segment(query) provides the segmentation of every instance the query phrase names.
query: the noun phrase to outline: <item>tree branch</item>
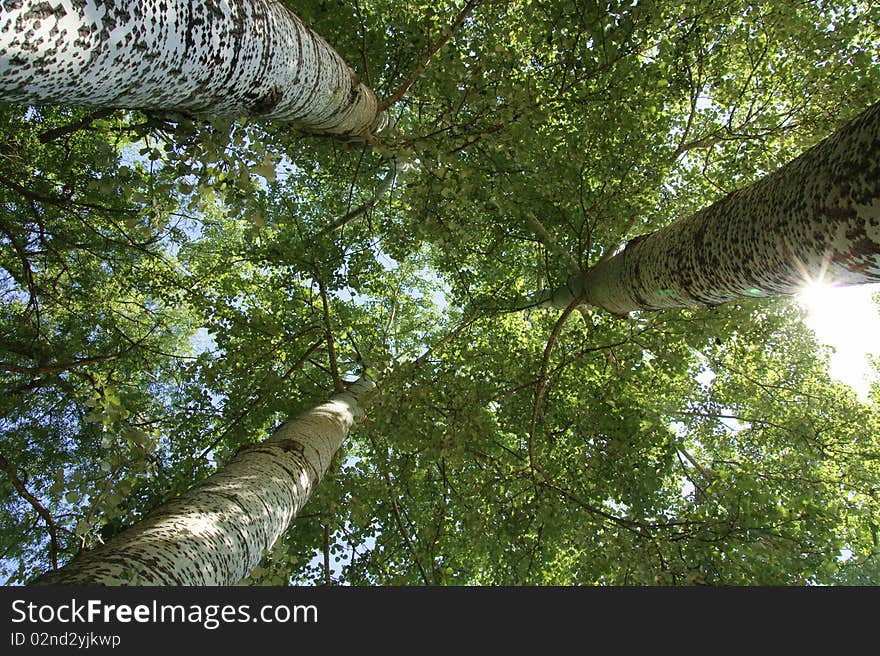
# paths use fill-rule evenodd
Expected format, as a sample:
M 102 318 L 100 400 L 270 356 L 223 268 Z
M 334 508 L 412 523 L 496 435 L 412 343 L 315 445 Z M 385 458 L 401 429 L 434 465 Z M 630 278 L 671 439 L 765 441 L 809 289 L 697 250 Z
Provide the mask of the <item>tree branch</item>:
M 340 376 L 335 346 L 335 342 L 332 333 L 332 327 L 329 310 L 329 304 L 325 287 L 323 281 L 320 276 L 316 276 L 319 288 L 319 292 L 322 304 L 323 315 L 323 319 L 325 330 L 325 339 L 327 343 L 331 374 L 333 379 L 334 387 L 334 391 L 338 393 L 345 391 L 345 385 Z
M 411 362 L 412 367 L 420 366 L 436 348 L 454 339 L 462 332 L 479 319 L 481 317 L 476 316 L 464 321 L 458 326 L 443 337 L 436 343 L 428 348 L 424 353 Z
M 130 350 L 130 348 L 121 353 L 107 356 L 98 356 L 76 360 L 70 363 L 32 367 L 26 367 L 9 363 L 0 362 L 0 370 L 17 373 L 33 375 L 46 374 L 55 374 L 91 364 L 116 360 L 122 355 Z
M 535 439 L 537 420 L 541 402 L 546 383 L 550 357 L 564 322 L 583 300 L 583 296 L 579 296 L 572 300 L 562 313 L 553 328 L 547 342 L 544 352 L 539 376 L 536 388 L 535 399 L 531 415 L 528 445 L 529 461 L 531 470 L 540 472 L 544 478 L 548 479 L 547 475 L 537 460 L 535 454 Z
M 425 569 L 419 560 L 414 546 L 409 536 L 403 521 L 394 491 L 393 484 L 387 471 L 383 467 L 381 471 L 386 486 L 396 524 L 406 546 L 419 570 L 425 585 L 430 585 L 430 579 Z M 379 450 L 374 438 L 368 431 L 368 437 L 373 447 L 374 451 L 378 452 Z
M 421 74 L 422 74 L 432 58 L 454 34 L 470 13 L 483 0 L 468 0 L 467 4 L 456 17 L 448 29 L 444 34 L 429 50 L 420 63 L 416 65 L 407 79 L 392 96 L 380 103 L 379 108 L 380 112 L 386 110 L 403 98 Z
M 559 245 L 546 228 L 530 211 L 526 216 L 527 223 L 536 236 L 549 250 L 560 258 L 565 264 L 568 273 L 573 275 L 581 272 L 580 266 L 571 253 L 570 253 Z
M 28 307 L 33 309 L 34 322 L 37 334 L 39 334 L 41 327 L 41 317 L 36 284 L 26 247 L 20 244 L 11 231 L 7 229 L 4 225 L 0 225 L 0 231 L 8 238 L 21 261 L 24 275 L 28 289 L 29 297 Z
M 40 133 L 38 137 L 40 143 L 44 144 L 76 131 L 85 129 L 91 126 L 94 121 L 110 116 L 117 110 L 113 109 L 100 109 L 87 115 L 76 121 Z
M 383 179 L 380 185 L 371 197 L 361 205 L 347 212 L 341 217 L 331 223 L 318 232 L 312 239 L 316 240 L 342 227 L 354 219 L 364 214 L 375 206 L 388 192 L 391 188 L 397 176 L 398 170 L 407 166 L 404 162 L 399 168 L 395 157 L 390 158 L 390 166 L 386 175 Z
M 323 549 L 324 571 L 325 585 L 328 586 L 332 585 L 331 569 L 330 564 L 330 535 L 329 524 L 323 524 Z
M 361 36 L 361 55 L 364 77 L 367 86 L 373 88 L 372 82 L 366 55 L 366 29 L 361 10 L 360 3 L 356 0 L 354 3 L 356 15 L 360 24 Z
M 226 437 L 261 399 L 263 392 L 262 386 L 258 391 L 256 398 L 252 401 L 248 400 L 245 407 L 218 437 L 214 439 L 210 445 L 203 450 L 199 456 L 200 459 L 204 459 L 208 453 L 218 445 L 222 439 Z M 295 362 L 291 366 L 280 378 L 283 380 L 287 378 L 295 371 L 305 364 L 313 352 L 317 350 L 324 342 L 326 338 L 323 336 L 312 344 L 300 358 Z
M 0 453 L 0 470 L 6 474 L 13 486 L 18 492 L 34 509 L 37 513 L 46 523 L 50 538 L 50 556 L 54 570 L 58 570 L 58 555 L 59 547 L 57 534 L 58 528 L 50 512 L 42 504 L 27 488 L 24 483 L 18 476 L 14 468 L 4 456 Z

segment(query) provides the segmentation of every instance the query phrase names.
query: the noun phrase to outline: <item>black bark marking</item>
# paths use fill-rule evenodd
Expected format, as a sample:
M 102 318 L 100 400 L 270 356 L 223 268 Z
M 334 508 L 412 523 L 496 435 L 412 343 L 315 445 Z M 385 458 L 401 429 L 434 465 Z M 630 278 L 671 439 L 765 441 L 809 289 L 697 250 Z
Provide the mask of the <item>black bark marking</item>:
M 67 14 L 60 2 L 54 8 L 50 2 L 41 2 L 36 4 L 22 14 L 22 20 L 32 20 L 37 21 L 53 16 L 60 18 Z M 7 11 L 18 7 L 8 7 Z M 38 23 L 34 25 L 35 28 L 39 26 Z
M 272 442 L 273 445 L 280 448 L 287 453 L 295 453 L 300 456 L 304 455 L 305 449 L 304 445 L 300 442 L 294 439 L 286 439 Z
M 833 221 L 848 221 L 852 219 L 857 218 L 858 214 L 854 208 L 850 207 L 823 207 L 817 206 L 814 210 L 814 218 L 821 220 L 822 217 L 826 217 Z
M 282 89 L 278 88 L 273 88 L 260 97 L 251 96 L 250 110 L 253 114 L 260 115 L 270 114 L 278 105 L 282 101 L 284 94 Z

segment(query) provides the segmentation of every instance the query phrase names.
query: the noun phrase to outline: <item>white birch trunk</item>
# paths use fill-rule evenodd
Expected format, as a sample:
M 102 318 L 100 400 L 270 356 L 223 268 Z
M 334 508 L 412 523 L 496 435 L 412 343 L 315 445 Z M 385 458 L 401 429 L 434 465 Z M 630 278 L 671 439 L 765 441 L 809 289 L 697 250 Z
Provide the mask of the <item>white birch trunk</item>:
M 372 382 L 362 379 L 328 401 L 283 424 L 265 442 L 246 447 L 213 475 L 184 494 L 163 504 L 142 520 L 94 550 L 82 554 L 60 569 L 36 579 L 37 584 L 107 585 L 172 585 L 181 586 L 234 585 L 247 575 L 295 518 L 311 495 L 352 426 L 363 415 L 357 400 L 374 387 Z
M 693 215 L 647 235 L 632 239 L 622 252 L 569 279 L 568 285 L 544 294 L 543 304 L 563 308 L 583 294 L 585 302 L 614 313 L 705 305 L 712 306 L 738 299 L 798 293 L 806 284 L 817 281 L 845 285 L 880 282 L 880 104 L 875 105 L 821 143 L 750 187 L 735 192 Z
M 164 110 L 232 117 L 246 116 L 287 120 L 308 131 L 369 137 L 381 131 L 387 121 L 372 90 L 358 81 L 355 74 L 331 47 L 276 0 L 3 0 L 0 16 L 0 101 Z

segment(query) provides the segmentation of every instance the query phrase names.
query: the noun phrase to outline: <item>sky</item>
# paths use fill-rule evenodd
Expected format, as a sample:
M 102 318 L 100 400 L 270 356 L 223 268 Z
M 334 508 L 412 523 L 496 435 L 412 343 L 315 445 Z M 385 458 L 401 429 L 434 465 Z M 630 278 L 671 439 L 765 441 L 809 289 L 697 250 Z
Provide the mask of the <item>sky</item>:
M 867 399 L 871 379 L 877 379 L 877 374 L 873 373 L 867 359 L 869 353 L 880 357 L 880 306 L 872 300 L 871 296 L 880 292 L 880 284 L 847 287 L 811 286 L 798 296 L 798 301 L 808 311 L 807 324 L 816 334 L 819 341 L 834 348 L 831 358 L 831 376 L 853 387 L 863 400 Z

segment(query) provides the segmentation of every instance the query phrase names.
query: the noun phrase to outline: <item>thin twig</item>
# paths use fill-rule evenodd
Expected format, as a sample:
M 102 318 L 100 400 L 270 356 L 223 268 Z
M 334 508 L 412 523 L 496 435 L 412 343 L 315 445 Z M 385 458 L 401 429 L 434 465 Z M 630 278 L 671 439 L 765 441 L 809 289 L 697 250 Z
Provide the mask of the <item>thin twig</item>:
M 369 199 L 359 206 L 347 212 L 341 217 L 328 225 L 317 233 L 312 239 L 316 240 L 342 227 L 354 219 L 364 214 L 375 206 L 388 192 L 391 188 L 397 176 L 397 172 L 403 166 L 399 166 L 395 158 L 390 158 L 390 166 L 388 172 L 375 192 Z
M 345 391 L 345 385 L 340 376 L 335 346 L 335 342 L 332 333 L 332 327 L 329 310 L 329 303 L 325 286 L 320 276 L 316 275 L 323 312 L 323 319 L 325 330 L 325 339 L 327 343 L 328 353 L 330 365 L 330 369 L 334 385 L 334 391 L 338 393 Z
M 535 454 L 535 438 L 538 414 L 540 409 L 540 405 L 546 384 L 550 357 L 562 327 L 568 317 L 584 299 L 582 295 L 572 300 L 562 313 L 553 328 L 547 342 L 544 352 L 536 389 L 534 403 L 531 416 L 528 449 L 530 466 L 533 472 L 538 470 L 546 480 L 547 476 L 537 460 Z
M 256 398 L 252 402 L 249 398 L 245 407 L 240 413 L 212 443 L 202 451 L 199 458 L 204 459 L 210 451 L 216 447 L 222 439 L 227 436 L 261 399 L 264 390 L 260 387 Z M 306 351 L 280 378 L 282 380 L 286 379 L 295 371 L 306 363 L 313 352 L 317 350 L 325 341 L 325 337 L 321 336 L 318 340 L 309 347 Z
M 574 275 L 581 272 L 579 264 L 572 255 L 572 254 L 563 248 L 553 237 L 542 223 L 530 212 L 526 216 L 526 222 L 535 235 L 545 246 L 549 250 L 560 258 L 565 264 L 568 273 Z
M 373 88 L 373 87 L 366 55 L 366 29 L 359 2 L 355 0 L 355 11 L 360 25 L 361 37 L 361 56 L 364 76 L 366 84 L 369 88 Z
M 563 497 L 573 502 L 584 510 L 592 514 L 603 518 L 635 534 L 640 537 L 650 537 L 648 530 L 655 528 L 662 528 L 676 526 L 681 523 L 670 523 L 658 526 L 649 525 L 644 523 L 619 517 L 587 503 L 556 483 L 547 476 L 543 469 L 539 469 L 543 479 L 543 485 L 559 494 Z
M 454 34 L 470 13 L 483 0 L 469 0 L 465 6 L 456 17 L 448 29 L 444 34 L 429 50 L 420 63 L 416 65 L 407 79 L 392 96 L 380 103 L 379 110 L 382 111 L 386 110 L 403 98 L 421 74 L 422 74 L 432 58 Z
M 425 569 L 419 560 L 414 546 L 409 536 L 403 521 L 394 491 L 393 484 L 387 471 L 383 468 L 382 473 L 385 483 L 389 499 L 391 500 L 392 509 L 396 524 L 407 548 L 410 552 L 412 558 L 420 572 L 423 581 L 425 585 L 430 585 L 430 579 Z M 374 451 L 378 452 L 379 450 L 374 437 L 368 433 L 368 437 L 373 447 Z
M 0 454 L 0 470 L 6 474 L 13 486 L 19 493 L 34 509 L 38 514 L 46 523 L 50 538 L 50 556 L 52 563 L 53 569 L 58 569 L 58 555 L 59 547 L 57 535 L 58 528 L 50 512 L 42 504 L 27 488 L 24 483 L 18 476 L 14 468 L 2 454 Z
M 42 366 L 36 367 L 26 367 L 9 363 L 0 362 L 0 370 L 31 375 L 60 373 L 66 371 L 91 364 L 116 360 L 127 352 L 132 349 L 130 347 L 121 353 L 108 356 L 100 356 L 85 358 L 68 363 Z
M 324 524 L 323 529 L 323 544 L 324 566 L 324 571 L 325 585 L 328 586 L 332 585 L 331 571 L 330 566 L 330 535 L 329 524 Z
M 37 288 L 26 247 L 20 244 L 12 232 L 7 230 L 5 226 L 0 225 L 0 230 L 10 241 L 14 249 L 20 258 L 29 293 L 29 299 L 28 308 L 32 308 L 36 333 L 39 334 L 41 330 L 41 316 L 38 298 Z
M 477 321 L 480 317 L 476 316 L 464 321 L 458 326 L 430 347 L 418 357 L 410 363 L 413 368 L 423 363 L 436 348 L 445 344 L 454 339 L 467 328 Z

